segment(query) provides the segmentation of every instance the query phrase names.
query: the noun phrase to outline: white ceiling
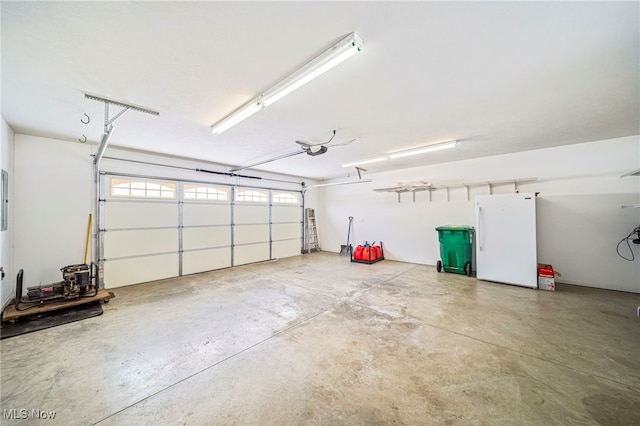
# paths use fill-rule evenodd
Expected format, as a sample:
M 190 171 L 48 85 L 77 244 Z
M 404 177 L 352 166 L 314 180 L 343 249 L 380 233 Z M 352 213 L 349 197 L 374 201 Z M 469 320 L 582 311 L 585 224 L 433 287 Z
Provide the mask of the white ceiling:
M 370 172 L 640 134 L 640 3 L 632 2 L 77 2 L 2 2 L 2 116 L 16 132 L 62 139 L 77 143 L 84 133 L 94 143 L 101 138 L 104 116 L 104 104 L 84 98 L 86 92 L 151 108 L 161 113 L 156 117 L 131 110 L 116 120 L 111 145 L 241 166 L 299 150 L 296 140 L 323 142 L 337 128 L 336 143 L 359 138 L 350 145 L 330 148 L 326 154 L 314 157 L 303 154 L 265 164 L 257 169 L 316 179 L 355 175 L 355 169 L 342 169 L 341 164 L 453 138 L 460 142 L 456 149 L 365 166 Z M 292 71 L 340 37 L 355 30 L 365 42 L 362 52 L 219 136 L 209 133 L 212 124 Z M 81 124 L 85 112 L 91 117 L 90 125 Z

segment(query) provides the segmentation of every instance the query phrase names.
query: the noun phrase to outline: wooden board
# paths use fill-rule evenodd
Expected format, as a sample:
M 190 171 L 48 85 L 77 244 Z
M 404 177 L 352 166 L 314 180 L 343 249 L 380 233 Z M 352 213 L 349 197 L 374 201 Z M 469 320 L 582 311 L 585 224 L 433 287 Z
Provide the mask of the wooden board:
M 53 311 L 96 301 L 108 301 L 111 297 L 108 291 L 104 289 L 99 290 L 97 295 L 90 297 L 82 297 L 75 299 L 64 300 L 48 303 L 35 307 L 20 311 L 17 311 L 13 302 L 4 310 L 2 317 L 2 321 L 11 321 L 26 316 L 47 312 Z M 24 309 L 32 304 L 26 302 L 21 304 L 21 308 Z

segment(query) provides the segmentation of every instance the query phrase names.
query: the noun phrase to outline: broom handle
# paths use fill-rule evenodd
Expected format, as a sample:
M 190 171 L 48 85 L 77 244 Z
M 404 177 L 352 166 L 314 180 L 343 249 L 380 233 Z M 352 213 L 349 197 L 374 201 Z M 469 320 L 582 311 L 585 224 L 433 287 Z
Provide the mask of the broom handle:
M 86 236 L 83 260 L 83 264 L 86 264 L 88 252 L 89 241 L 91 228 L 92 218 L 92 214 L 89 214 L 88 221 Z

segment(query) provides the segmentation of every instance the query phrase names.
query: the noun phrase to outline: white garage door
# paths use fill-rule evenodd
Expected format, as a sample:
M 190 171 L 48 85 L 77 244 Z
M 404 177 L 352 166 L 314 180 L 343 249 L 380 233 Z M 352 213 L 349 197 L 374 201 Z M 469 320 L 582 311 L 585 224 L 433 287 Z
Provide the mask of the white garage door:
M 176 183 L 147 180 L 142 181 L 112 177 L 108 179 L 109 187 L 104 203 L 104 230 L 103 235 L 104 249 L 103 258 L 109 260 L 104 263 L 105 282 L 109 288 L 179 275 L 179 231 L 178 227 L 179 209 Z
M 237 188 L 235 192 L 235 202 L 233 212 L 234 225 L 233 240 L 234 244 L 233 259 L 234 266 L 262 261 L 270 259 L 270 240 L 269 235 L 270 231 L 269 218 L 269 191 L 250 188 Z
M 131 178 L 124 176 L 102 176 L 107 191 L 103 201 L 102 254 L 105 287 L 110 288 L 223 268 L 300 254 L 302 233 L 302 201 L 300 192 L 284 191 L 166 180 Z
M 189 274 L 218 269 L 232 266 L 231 251 L 232 244 L 231 221 L 231 201 L 232 191 L 230 187 L 190 183 L 184 182 L 183 186 L 182 233 L 182 263 L 181 274 Z
M 272 258 L 283 258 L 297 255 L 301 253 L 302 235 L 302 198 L 300 193 L 279 191 L 272 191 L 271 220 L 271 238 Z

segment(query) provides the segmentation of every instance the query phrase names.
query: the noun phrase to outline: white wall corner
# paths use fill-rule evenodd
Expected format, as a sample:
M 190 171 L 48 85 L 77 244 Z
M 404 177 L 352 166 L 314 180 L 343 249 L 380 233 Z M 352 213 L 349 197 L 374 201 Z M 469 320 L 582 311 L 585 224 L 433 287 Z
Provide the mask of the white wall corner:
M 4 272 L 4 277 L 0 282 L 0 297 L 3 309 L 13 299 L 15 292 L 15 277 L 13 265 L 13 248 L 14 220 L 15 216 L 13 206 L 14 193 L 13 188 L 14 140 L 14 131 L 0 115 L 0 167 L 8 173 L 9 180 L 8 211 L 8 217 L 7 230 L 0 232 L 0 264 L 3 268 Z

